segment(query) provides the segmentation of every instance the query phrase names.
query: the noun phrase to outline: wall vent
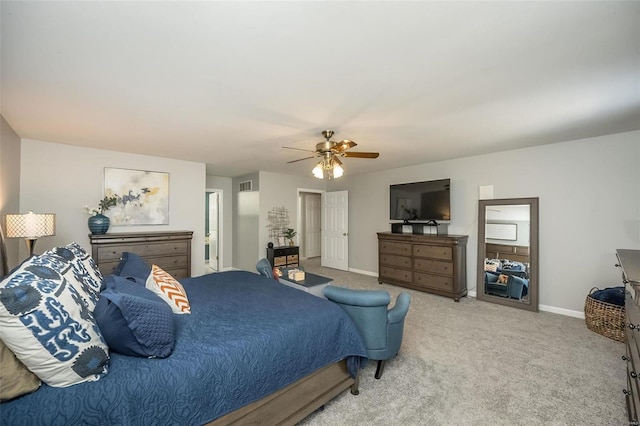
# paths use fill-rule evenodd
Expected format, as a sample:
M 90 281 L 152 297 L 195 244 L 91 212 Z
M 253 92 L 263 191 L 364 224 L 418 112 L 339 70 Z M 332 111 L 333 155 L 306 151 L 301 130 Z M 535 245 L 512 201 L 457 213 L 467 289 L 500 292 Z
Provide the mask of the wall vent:
M 252 180 L 247 181 L 241 182 L 239 184 L 239 191 L 242 192 L 248 191 L 252 191 Z

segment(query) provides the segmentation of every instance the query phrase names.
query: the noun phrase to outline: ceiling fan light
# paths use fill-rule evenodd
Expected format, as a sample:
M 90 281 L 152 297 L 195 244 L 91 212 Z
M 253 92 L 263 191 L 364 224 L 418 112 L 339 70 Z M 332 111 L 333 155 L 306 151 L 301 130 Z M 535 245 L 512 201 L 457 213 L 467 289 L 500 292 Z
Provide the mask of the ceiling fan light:
M 334 168 L 333 169 L 333 177 L 335 178 L 339 178 L 344 175 L 342 174 L 344 173 L 343 169 L 339 164 L 335 164 Z
M 314 177 L 318 178 L 319 179 L 323 179 L 324 177 L 323 172 L 322 161 L 316 165 L 312 171 Z

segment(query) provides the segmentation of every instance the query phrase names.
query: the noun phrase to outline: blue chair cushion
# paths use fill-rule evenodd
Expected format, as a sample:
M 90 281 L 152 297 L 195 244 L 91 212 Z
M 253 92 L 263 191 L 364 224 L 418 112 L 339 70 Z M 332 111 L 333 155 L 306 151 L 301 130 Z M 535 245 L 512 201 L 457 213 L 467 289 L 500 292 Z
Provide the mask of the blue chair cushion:
M 126 355 L 135 356 L 164 358 L 172 353 L 175 343 L 175 332 L 171 308 L 161 299 L 143 286 L 133 280 L 114 275 L 105 276 L 106 288 L 101 294 L 94 312 L 94 316 L 107 344 L 113 351 Z
M 131 277 L 146 281 L 151 272 L 151 268 L 148 263 L 137 254 L 130 252 L 123 252 L 121 261 L 114 271 L 114 275 L 116 275 L 127 278 Z

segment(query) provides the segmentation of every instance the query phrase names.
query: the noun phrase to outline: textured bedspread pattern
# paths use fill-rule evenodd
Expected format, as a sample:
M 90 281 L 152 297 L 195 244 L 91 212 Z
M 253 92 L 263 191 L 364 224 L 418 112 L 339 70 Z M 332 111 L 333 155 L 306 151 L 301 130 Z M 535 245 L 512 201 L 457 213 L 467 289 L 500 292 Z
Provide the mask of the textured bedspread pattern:
M 103 425 L 144 425 L 159 424 L 192 425 L 203 424 L 261 398 L 333 362 L 348 357 L 352 374 L 366 352 L 360 335 L 348 316 L 337 305 L 255 274 L 242 271 L 231 271 L 182 280 L 191 305 L 192 315 L 175 315 L 176 343 L 173 355 L 164 359 L 150 359 L 125 356 L 113 353 L 108 374 L 97 382 L 83 383 L 66 388 L 52 388 L 44 385 L 37 392 L 0 405 L 0 425 L 59 425 L 80 424 Z

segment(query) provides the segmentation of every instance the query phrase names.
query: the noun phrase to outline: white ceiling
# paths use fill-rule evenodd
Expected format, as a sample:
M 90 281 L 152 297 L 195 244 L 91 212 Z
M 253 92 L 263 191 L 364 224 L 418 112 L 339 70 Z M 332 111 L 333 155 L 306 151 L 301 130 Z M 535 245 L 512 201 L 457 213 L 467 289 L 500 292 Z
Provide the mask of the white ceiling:
M 351 174 L 640 129 L 640 2 L 367 2 L 179 2 L 57 2 L 1 1 L 1 113 L 22 138 L 205 162 L 210 175 L 235 176 L 259 170 L 309 176 L 314 160 L 285 164 L 306 154 L 280 148 L 284 146 L 313 149 L 323 129 L 334 129 L 336 141 L 347 138 L 359 143 L 353 150 L 381 152 L 379 159 L 344 159 L 345 174 Z

